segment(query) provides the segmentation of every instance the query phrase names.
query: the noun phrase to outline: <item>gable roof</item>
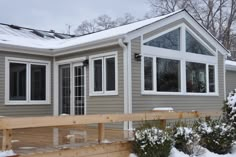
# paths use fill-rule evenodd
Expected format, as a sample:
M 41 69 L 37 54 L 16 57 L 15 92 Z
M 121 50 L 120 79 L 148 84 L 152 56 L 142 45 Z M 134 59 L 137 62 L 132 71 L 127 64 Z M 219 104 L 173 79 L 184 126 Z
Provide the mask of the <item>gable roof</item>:
M 53 32 L 44 31 L 36 30 L 36 33 L 33 29 L 25 28 L 18 29 L 17 26 L 14 29 L 14 25 L 0 25 L 0 44 L 14 46 L 18 46 L 27 48 L 31 48 L 43 50 L 52 51 L 73 47 L 77 46 L 77 50 L 80 46 L 80 45 L 92 43 L 98 41 L 113 39 L 117 39 L 123 37 L 129 33 L 140 29 L 177 14 L 184 11 L 186 12 L 197 22 L 187 11 L 183 9 L 166 15 L 148 19 L 121 26 L 98 32 L 86 35 L 75 37 L 70 36 L 65 34 L 61 34 Z M 203 27 L 223 48 L 227 51 L 219 41 L 215 38 Z M 59 37 L 59 35 L 63 36 L 65 37 Z

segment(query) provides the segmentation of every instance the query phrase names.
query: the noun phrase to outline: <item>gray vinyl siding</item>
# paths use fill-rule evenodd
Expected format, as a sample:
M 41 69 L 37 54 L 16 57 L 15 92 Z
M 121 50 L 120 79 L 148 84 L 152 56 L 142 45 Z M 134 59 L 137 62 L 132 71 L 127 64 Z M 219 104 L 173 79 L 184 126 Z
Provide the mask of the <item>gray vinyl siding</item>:
M 53 113 L 53 91 L 51 94 L 51 102 L 50 104 L 36 105 L 35 104 L 29 105 L 30 104 L 24 105 L 5 105 L 5 88 L 7 88 L 5 85 L 5 57 L 12 57 L 28 59 L 43 60 L 52 62 L 51 63 L 51 89 L 53 89 L 52 78 L 53 80 L 53 72 L 52 65 L 53 65 L 52 61 L 53 61 L 52 57 L 46 57 L 34 55 L 24 54 L 17 53 L 7 52 L 0 51 L 0 97 L 0 116 L 37 116 L 52 115 Z
M 223 104 L 224 96 L 224 68 L 223 64 L 224 58 L 222 54 L 218 53 L 218 68 L 219 82 L 218 80 L 219 86 L 219 96 L 195 96 L 179 95 L 175 96 L 167 95 L 142 95 L 141 92 L 141 63 L 142 62 L 134 60 L 132 56 L 132 106 L 133 112 L 138 112 L 149 111 L 156 107 L 172 107 L 175 109 L 173 110 L 182 111 L 190 111 L 195 110 L 199 111 L 214 110 L 220 110 Z M 141 37 L 132 40 L 131 43 L 131 55 L 134 56 L 135 53 L 141 53 Z
M 228 93 L 235 89 L 236 89 L 236 71 L 232 71 L 226 70 L 226 95 L 228 95 Z
M 117 51 L 118 55 L 118 95 L 112 96 L 89 96 L 89 77 L 90 79 L 89 72 L 89 64 L 86 68 L 86 88 L 87 110 L 87 114 L 95 114 L 116 113 L 124 113 L 124 84 L 123 77 L 124 79 L 123 66 L 123 52 L 122 48 L 117 45 L 118 46 L 113 46 L 109 47 L 96 49 L 87 51 L 80 52 L 72 54 L 56 57 L 56 61 L 74 58 L 83 57 L 87 57 L 88 60 L 90 55 L 94 55 L 112 52 Z

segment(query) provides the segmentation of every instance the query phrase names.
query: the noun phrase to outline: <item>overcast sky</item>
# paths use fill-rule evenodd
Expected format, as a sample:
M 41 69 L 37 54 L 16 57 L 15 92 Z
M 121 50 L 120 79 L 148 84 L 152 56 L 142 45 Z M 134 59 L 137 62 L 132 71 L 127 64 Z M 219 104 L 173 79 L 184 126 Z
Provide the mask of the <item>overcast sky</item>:
M 0 0 L 0 23 L 5 23 L 34 28 L 46 30 L 50 30 L 52 29 L 61 32 L 65 32 L 66 28 L 66 24 L 72 25 L 72 29 L 74 29 L 79 25 L 81 21 L 93 19 L 100 15 L 106 14 L 112 17 L 116 18 L 121 16 L 127 12 L 138 18 L 140 18 L 144 16 L 146 12 L 148 12 L 149 8 L 147 0 Z

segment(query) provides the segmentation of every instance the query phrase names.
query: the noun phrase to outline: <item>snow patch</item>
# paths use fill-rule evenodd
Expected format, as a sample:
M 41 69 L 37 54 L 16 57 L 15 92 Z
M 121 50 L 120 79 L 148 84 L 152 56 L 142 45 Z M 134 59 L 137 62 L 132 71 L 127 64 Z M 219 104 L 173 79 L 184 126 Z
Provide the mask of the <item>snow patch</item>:
M 234 146 L 232 150 L 232 154 L 229 154 L 221 155 L 213 153 L 208 150 L 204 148 L 201 148 L 205 151 L 203 151 L 204 153 L 196 157 L 235 157 L 236 155 L 236 146 Z M 190 156 L 184 153 L 179 151 L 175 148 L 172 148 L 171 152 L 169 157 L 190 157 Z M 139 157 L 134 154 L 130 154 L 129 157 Z M 193 157 L 195 157 L 194 155 Z
M 0 152 L 0 157 L 5 157 L 17 155 L 12 151 L 14 150 L 7 150 L 9 151 L 4 151 Z

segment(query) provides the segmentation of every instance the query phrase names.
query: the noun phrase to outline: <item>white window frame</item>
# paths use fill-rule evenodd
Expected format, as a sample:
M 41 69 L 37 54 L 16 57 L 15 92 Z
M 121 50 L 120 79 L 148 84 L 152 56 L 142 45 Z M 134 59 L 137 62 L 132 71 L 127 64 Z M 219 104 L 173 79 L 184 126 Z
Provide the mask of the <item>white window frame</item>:
M 38 60 L 30 59 L 18 58 L 10 57 L 6 57 L 5 60 L 5 105 L 47 105 L 51 103 L 51 65 L 50 61 Z M 26 64 L 26 100 L 10 100 L 10 77 L 10 63 L 19 63 Z M 46 77 L 45 100 L 31 100 L 31 67 L 32 63 L 34 65 L 44 65 L 46 68 Z
M 90 73 L 89 80 L 89 96 L 107 96 L 118 95 L 118 66 L 117 51 L 113 52 L 111 52 L 99 54 L 97 55 L 93 55 L 89 57 L 89 75 Z M 106 88 L 106 65 L 105 60 L 109 58 L 115 58 L 115 90 L 111 91 L 107 91 Z M 95 60 L 99 60 L 101 59 L 102 61 L 102 91 L 94 91 L 94 62 Z
M 144 95 L 181 95 L 204 96 L 217 96 L 219 95 L 218 88 L 218 59 L 217 50 L 215 51 L 212 49 L 185 24 L 183 23 L 171 28 L 164 31 L 156 35 L 151 37 L 144 40 L 142 38 L 141 47 L 141 57 L 142 55 L 141 64 L 141 94 Z M 156 88 L 156 62 L 155 64 L 156 58 L 160 58 L 180 61 L 181 85 L 181 91 L 179 92 L 158 92 Z M 206 74 L 207 72 L 206 79 L 207 83 L 206 87 L 207 89 L 206 93 L 191 93 L 187 92 L 186 83 L 186 62 L 190 62 L 201 63 L 206 65 Z M 180 50 L 174 50 L 162 48 L 154 47 L 145 45 L 143 44 L 151 40 L 176 29 L 180 27 Z M 213 55 L 213 56 L 192 53 L 186 52 L 185 32 L 187 31 L 198 41 L 210 51 Z M 153 90 L 144 90 L 144 57 L 153 57 Z M 213 65 L 215 69 L 215 92 L 209 92 L 209 80 L 208 67 L 209 65 Z

